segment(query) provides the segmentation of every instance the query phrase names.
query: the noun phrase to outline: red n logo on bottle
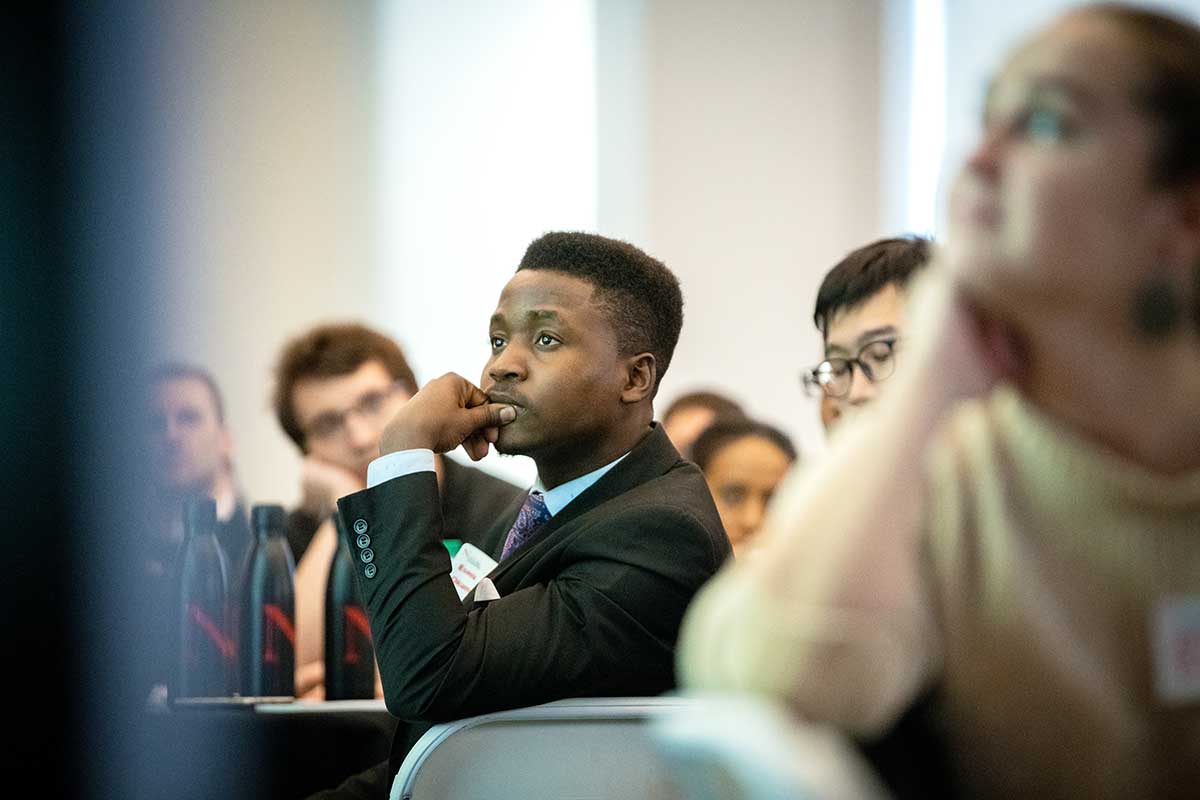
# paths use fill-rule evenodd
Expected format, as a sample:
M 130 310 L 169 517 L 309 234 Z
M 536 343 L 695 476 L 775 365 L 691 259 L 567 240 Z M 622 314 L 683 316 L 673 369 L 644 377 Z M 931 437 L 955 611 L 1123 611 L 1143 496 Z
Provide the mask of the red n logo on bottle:
M 292 621 L 279 605 L 269 603 L 263 605 L 264 621 L 264 661 L 268 663 L 278 663 L 279 655 L 276 649 L 276 641 L 278 634 L 282 634 L 294 650 L 295 644 L 295 633 Z
M 234 643 L 225 633 L 221 625 L 215 622 L 207 612 L 195 602 L 189 602 L 187 610 L 188 619 L 196 625 L 213 645 L 224 659 L 230 660 L 234 657 L 235 651 Z
M 349 664 L 358 664 L 361 657 L 358 644 L 360 639 L 369 643 L 372 639 L 368 620 L 361 607 L 353 605 L 347 605 L 343 607 L 346 627 L 345 644 L 345 651 L 343 655 L 343 662 Z

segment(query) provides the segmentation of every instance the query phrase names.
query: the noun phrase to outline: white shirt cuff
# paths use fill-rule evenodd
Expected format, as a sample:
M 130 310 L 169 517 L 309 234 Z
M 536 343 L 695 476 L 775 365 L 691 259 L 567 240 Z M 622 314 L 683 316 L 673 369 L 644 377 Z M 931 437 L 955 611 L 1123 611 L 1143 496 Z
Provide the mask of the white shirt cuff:
M 435 471 L 435 460 L 433 451 L 428 449 L 414 449 L 393 452 L 382 456 L 374 460 L 368 465 L 367 482 L 367 487 L 372 488 L 388 480 L 423 471 Z

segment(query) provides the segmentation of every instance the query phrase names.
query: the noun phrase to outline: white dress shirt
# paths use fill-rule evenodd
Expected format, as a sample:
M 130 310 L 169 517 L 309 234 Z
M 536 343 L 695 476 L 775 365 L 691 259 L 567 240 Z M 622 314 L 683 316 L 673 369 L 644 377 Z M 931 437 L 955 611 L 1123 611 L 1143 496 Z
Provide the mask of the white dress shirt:
M 435 459 L 433 451 L 428 449 L 414 449 L 392 452 L 374 460 L 368 465 L 367 488 L 372 488 L 388 480 L 423 471 L 435 471 Z M 627 453 L 607 464 L 549 490 L 545 489 L 539 476 L 531 490 L 542 493 L 544 503 L 552 517 L 590 487 L 628 455 Z

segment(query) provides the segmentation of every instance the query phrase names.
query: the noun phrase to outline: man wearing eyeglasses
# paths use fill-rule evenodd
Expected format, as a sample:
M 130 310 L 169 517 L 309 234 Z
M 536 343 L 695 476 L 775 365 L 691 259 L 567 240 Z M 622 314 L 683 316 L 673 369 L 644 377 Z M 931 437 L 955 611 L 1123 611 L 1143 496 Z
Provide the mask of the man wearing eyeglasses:
M 380 438 L 385 425 L 418 389 L 414 375 L 397 343 L 382 333 L 357 323 L 319 325 L 287 343 L 277 364 L 273 404 L 280 425 L 304 455 L 301 473 L 302 503 L 288 515 L 288 539 L 298 563 L 296 578 L 297 642 L 297 695 L 320 697 L 322 689 L 323 618 L 325 585 L 337 541 L 332 519 L 338 498 L 366 489 L 367 464 L 379 456 Z M 523 493 L 516 487 L 472 468 L 439 458 L 436 464 L 448 539 L 458 532 L 480 530 Z
M 913 236 L 878 240 L 851 252 L 827 274 L 819 290 L 813 319 L 824 340 L 825 360 L 801 374 L 807 393 L 821 397 L 821 422 L 830 433 L 840 422 L 854 415 L 878 395 L 882 383 L 893 375 L 905 328 L 905 302 L 909 281 L 930 259 L 933 245 L 928 239 Z

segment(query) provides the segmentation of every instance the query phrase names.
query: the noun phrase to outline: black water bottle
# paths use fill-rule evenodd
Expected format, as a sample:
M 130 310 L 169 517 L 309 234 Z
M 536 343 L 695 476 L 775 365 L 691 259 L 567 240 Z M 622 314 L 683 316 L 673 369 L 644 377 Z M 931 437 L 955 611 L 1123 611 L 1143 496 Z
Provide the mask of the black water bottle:
M 238 631 L 238 657 L 240 664 L 239 691 L 244 696 L 293 696 L 295 663 L 294 560 L 285 535 L 285 510 L 279 505 L 257 505 L 252 509 L 251 520 L 255 538 L 252 551 L 247 559 L 241 588 Z
M 175 643 L 172 674 L 168 688 L 171 700 L 188 697 L 217 697 L 230 695 L 232 686 L 234 650 L 228 613 L 228 567 L 225 555 L 216 535 L 216 506 L 210 497 L 190 499 L 184 506 L 185 539 L 180 548 L 176 566 Z
M 374 698 L 375 669 L 374 653 L 368 621 L 361 600 L 355 574 L 355 564 L 347 545 L 340 515 L 335 513 L 333 517 L 337 528 L 337 544 L 328 579 L 325 598 L 325 696 L 327 700 L 365 699 Z

